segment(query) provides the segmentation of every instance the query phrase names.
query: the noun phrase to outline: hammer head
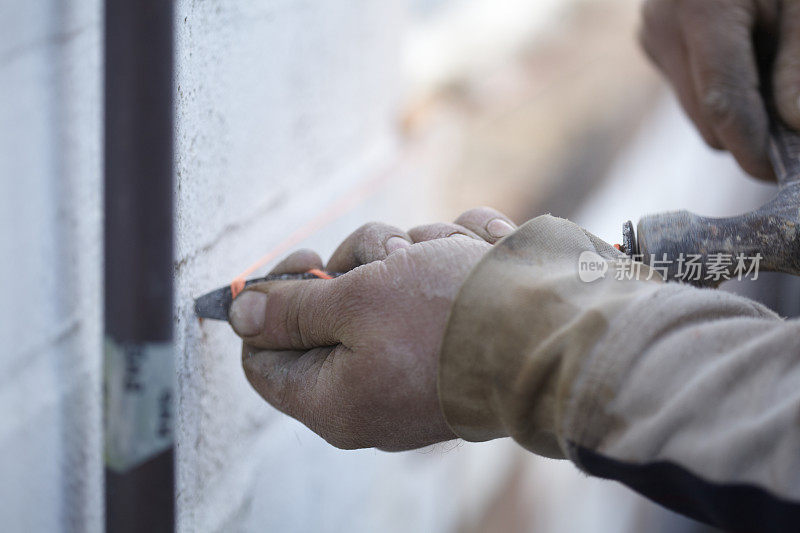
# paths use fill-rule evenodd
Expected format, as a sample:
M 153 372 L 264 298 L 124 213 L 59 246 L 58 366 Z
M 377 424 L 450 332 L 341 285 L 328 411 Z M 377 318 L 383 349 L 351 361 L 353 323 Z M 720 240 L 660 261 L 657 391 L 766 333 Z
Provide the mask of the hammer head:
M 684 210 L 646 216 L 640 220 L 635 237 L 629 222 L 624 230 L 624 249 L 628 255 L 653 267 L 667 280 L 683 281 L 700 286 L 716 286 L 726 280 L 761 271 L 774 271 L 800 275 L 800 235 L 797 230 L 800 225 L 800 181 L 783 184 L 773 199 L 753 212 L 733 217 L 718 218 L 704 217 Z
M 742 276 L 742 270 L 773 271 L 800 275 L 800 239 L 797 234 L 800 221 L 800 134 L 786 127 L 776 115 L 772 106 L 767 105 L 770 122 L 768 152 L 778 185 L 777 195 L 770 201 L 752 212 L 738 216 L 721 218 L 704 217 L 686 211 L 682 211 L 646 216 L 638 224 L 638 238 L 634 235 L 631 222 L 626 223 L 623 230 L 623 250 L 630 256 L 650 265 L 666 279 L 684 281 L 701 286 L 715 286 L 728 279 Z

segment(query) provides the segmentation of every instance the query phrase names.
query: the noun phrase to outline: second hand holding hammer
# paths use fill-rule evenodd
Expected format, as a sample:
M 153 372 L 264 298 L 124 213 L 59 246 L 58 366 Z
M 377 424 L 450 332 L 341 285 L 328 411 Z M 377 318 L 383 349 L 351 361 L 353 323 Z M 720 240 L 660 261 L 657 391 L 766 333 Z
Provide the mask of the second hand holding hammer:
M 778 184 L 778 191 L 775 197 L 754 211 L 737 216 L 716 218 L 701 216 L 685 210 L 644 216 L 639 222 L 635 234 L 630 220 L 623 227 L 623 243 L 621 250 L 649 265 L 654 262 L 665 264 L 659 271 L 666 274 L 665 280 L 686 281 L 694 285 L 712 287 L 731 277 L 737 265 L 735 261 L 717 266 L 717 276 L 707 276 L 711 256 L 752 257 L 760 255 L 758 268 L 763 271 L 771 271 L 800 275 L 800 236 L 798 232 L 800 221 L 800 135 L 785 126 L 768 103 L 770 130 L 768 151 Z M 700 276 L 686 279 L 686 272 L 681 272 L 681 261 L 690 255 L 700 260 Z

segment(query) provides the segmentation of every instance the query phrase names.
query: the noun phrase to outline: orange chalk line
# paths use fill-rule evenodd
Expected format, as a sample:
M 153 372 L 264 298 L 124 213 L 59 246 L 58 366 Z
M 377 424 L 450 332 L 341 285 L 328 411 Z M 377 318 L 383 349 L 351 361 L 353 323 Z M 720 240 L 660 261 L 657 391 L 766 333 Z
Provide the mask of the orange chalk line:
M 308 274 L 311 274 L 316 276 L 321 279 L 333 279 L 333 276 L 332 276 L 328 273 L 322 270 L 316 268 L 312 268 L 307 271 Z
M 233 299 L 244 289 L 246 278 L 269 262 L 278 257 L 323 228 L 361 203 L 374 193 L 377 189 L 387 181 L 391 173 L 386 172 L 373 179 L 363 183 L 352 190 L 349 195 L 343 197 L 317 216 L 313 218 L 292 233 L 285 239 L 234 278 L 230 285 Z M 313 270 L 315 275 L 325 274 L 329 278 L 325 272 Z

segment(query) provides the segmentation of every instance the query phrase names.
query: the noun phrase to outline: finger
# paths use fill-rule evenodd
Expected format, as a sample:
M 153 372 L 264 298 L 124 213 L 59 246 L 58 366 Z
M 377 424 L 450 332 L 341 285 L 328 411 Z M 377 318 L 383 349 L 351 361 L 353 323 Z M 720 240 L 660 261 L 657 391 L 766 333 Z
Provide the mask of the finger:
M 698 100 L 704 115 L 723 147 L 732 153 L 739 165 L 749 174 L 764 179 L 773 179 L 774 175 L 767 156 L 768 119 L 762 97 L 759 91 L 759 76 L 751 36 L 755 20 L 752 2 L 738 2 L 734 6 L 718 1 L 700 2 L 687 2 L 681 12 L 690 65 Z
M 327 270 L 331 272 L 346 272 L 364 264 L 384 259 L 395 250 L 409 247 L 413 242 L 407 233 L 397 228 L 383 223 L 372 222 L 362 226 L 344 240 L 332 255 L 327 265 Z
M 778 49 L 774 67 L 774 84 L 775 92 L 774 97 L 780 116 L 787 124 L 795 129 L 800 130 L 800 0 L 785 0 L 782 4 L 782 10 L 780 19 Z
M 706 144 L 715 149 L 721 149 L 722 146 L 702 112 L 697 98 L 689 65 L 685 42 L 682 33 L 678 28 L 675 12 L 674 4 L 660 0 L 648 0 L 643 4 L 642 13 L 643 24 L 639 32 L 639 41 L 642 47 L 651 60 L 667 78 L 684 110 L 694 124 Z
M 498 211 L 488 207 L 478 207 L 469 210 L 463 213 L 455 220 L 455 224 L 462 226 L 473 232 L 483 239 L 492 244 L 511 233 L 516 229 L 516 225 L 507 217 Z
M 308 249 L 301 249 L 291 254 L 284 259 L 270 271 L 270 274 L 285 274 L 304 273 L 312 269 L 322 269 L 323 265 L 322 260 L 316 252 Z
M 271 350 L 306 350 L 317 347 L 333 346 L 339 343 L 338 328 L 346 303 L 339 290 L 342 278 L 328 280 L 274 281 L 251 285 L 234 300 L 229 313 L 230 322 L 235 332 L 251 346 Z
M 482 240 L 479 236 L 472 231 L 460 225 L 448 223 L 431 223 L 433 224 L 422 225 L 411 229 L 408 233 L 414 243 L 416 243 L 438 239 L 446 238 L 458 234 L 470 237 L 476 239 Z

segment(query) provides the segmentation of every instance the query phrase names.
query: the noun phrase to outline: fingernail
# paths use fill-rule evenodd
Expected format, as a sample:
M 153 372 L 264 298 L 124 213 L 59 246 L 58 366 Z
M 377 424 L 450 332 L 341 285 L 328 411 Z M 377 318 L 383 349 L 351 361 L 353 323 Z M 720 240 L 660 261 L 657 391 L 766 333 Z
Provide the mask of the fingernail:
M 411 244 L 403 238 L 397 236 L 393 236 L 388 239 L 385 244 L 385 248 L 388 254 L 390 254 L 395 251 L 402 248 L 408 248 Z
M 492 220 L 488 223 L 486 227 L 488 232 L 492 237 L 497 238 L 501 238 L 513 232 L 514 228 L 508 223 L 501 219 L 497 218 Z
M 233 328 L 240 336 L 246 337 L 257 335 L 263 328 L 265 317 L 267 295 L 263 293 L 251 290 L 245 292 L 237 297 L 232 304 L 229 313 L 230 322 Z

